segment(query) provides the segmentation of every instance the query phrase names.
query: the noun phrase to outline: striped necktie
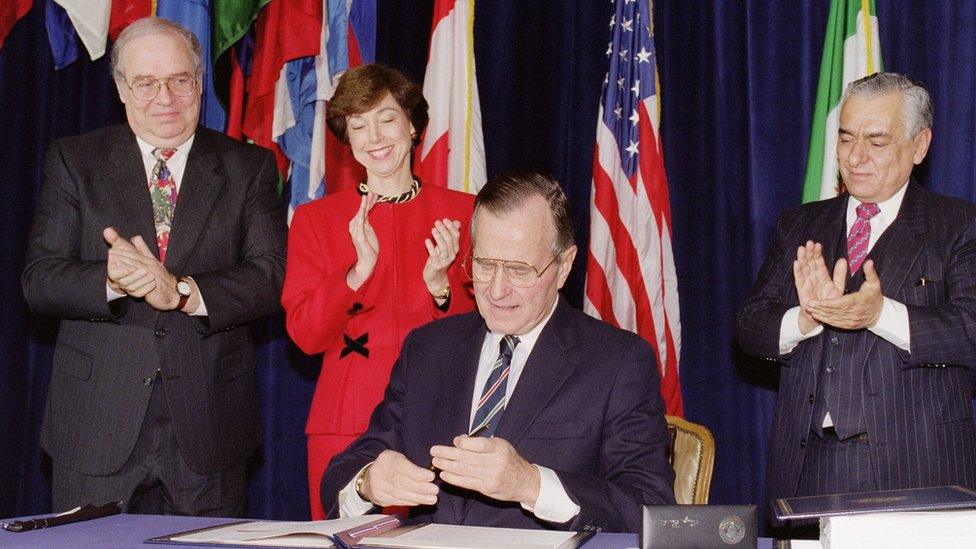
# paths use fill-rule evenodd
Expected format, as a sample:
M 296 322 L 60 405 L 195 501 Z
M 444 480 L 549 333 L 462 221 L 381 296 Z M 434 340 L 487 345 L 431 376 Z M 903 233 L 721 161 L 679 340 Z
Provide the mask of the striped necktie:
M 149 184 L 160 263 L 164 262 L 167 250 L 172 220 L 178 196 L 176 183 L 166 163 L 176 152 L 176 148 L 156 148 L 151 152 L 157 161 L 153 169 Z
M 487 380 L 479 400 L 470 432 L 477 431 L 487 424 L 481 432 L 482 436 L 487 437 L 493 436 L 505 407 L 507 382 L 514 350 L 520 340 L 515 336 L 507 335 L 502 338 L 499 347 L 499 355 Z
M 863 203 L 855 208 L 856 216 L 856 220 L 852 225 L 847 241 L 847 257 L 849 265 L 849 275 L 853 276 L 861 266 L 867 255 L 871 232 L 870 219 L 876 215 L 880 210 L 877 204 L 873 203 Z

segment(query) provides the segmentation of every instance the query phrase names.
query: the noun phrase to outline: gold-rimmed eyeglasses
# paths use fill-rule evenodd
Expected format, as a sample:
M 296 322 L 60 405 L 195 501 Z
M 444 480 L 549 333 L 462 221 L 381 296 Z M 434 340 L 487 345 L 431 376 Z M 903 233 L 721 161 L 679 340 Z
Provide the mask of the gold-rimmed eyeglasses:
M 473 282 L 491 282 L 500 266 L 507 281 L 512 285 L 517 287 L 526 288 L 534 286 L 538 279 L 559 259 L 561 254 L 557 254 L 540 270 L 528 263 L 520 261 L 502 260 L 469 255 L 462 263 L 464 271 Z
M 161 90 L 164 83 L 172 94 L 179 97 L 186 97 L 192 95 L 195 90 L 197 84 L 197 80 L 194 76 L 184 73 L 161 78 L 147 77 L 138 78 L 131 83 L 125 82 L 134 98 L 141 101 L 149 101 L 155 99 Z

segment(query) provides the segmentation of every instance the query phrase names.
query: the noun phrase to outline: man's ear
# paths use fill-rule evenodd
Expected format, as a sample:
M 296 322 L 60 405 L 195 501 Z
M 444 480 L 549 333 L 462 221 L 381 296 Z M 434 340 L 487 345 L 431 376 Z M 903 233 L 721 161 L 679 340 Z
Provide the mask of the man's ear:
M 128 90 L 128 88 L 124 81 L 118 78 L 114 80 L 116 85 L 117 91 L 119 95 L 120 101 L 124 104 L 127 102 L 126 93 Z
M 914 154 L 913 159 L 914 164 L 918 165 L 924 160 L 930 145 L 932 137 L 932 132 L 930 128 L 923 128 L 913 139 Z
M 577 246 L 573 244 L 562 253 L 562 260 L 559 265 L 558 278 L 558 288 L 562 288 L 570 273 L 571 272 L 574 260 L 577 253 Z

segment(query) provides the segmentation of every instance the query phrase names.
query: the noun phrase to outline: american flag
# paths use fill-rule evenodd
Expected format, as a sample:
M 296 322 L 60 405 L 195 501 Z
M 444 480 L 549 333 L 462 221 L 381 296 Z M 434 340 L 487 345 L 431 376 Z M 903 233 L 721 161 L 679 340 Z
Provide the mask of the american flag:
M 668 415 L 682 415 L 683 409 L 678 372 L 680 349 L 680 327 L 677 284 L 671 245 L 671 221 L 667 183 L 659 134 L 660 107 L 652 29 L 652 9 L 650 0 L 617 0 L 609 23 L 611 40 L 606 53 L 609 67 L 604 83 L 598 122 L 591 199 L 591 223 L 584 308 L 591 315 L 636 333 L 649 341 L 656 351 L 662 380 L 661 390 Z

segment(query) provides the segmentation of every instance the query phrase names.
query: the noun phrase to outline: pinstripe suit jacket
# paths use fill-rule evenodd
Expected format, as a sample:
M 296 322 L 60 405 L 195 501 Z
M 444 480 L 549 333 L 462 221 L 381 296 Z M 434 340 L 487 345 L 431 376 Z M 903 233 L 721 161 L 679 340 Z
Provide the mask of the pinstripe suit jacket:
M 125 124 L 53 142 L 45 160 L 45 182 L 32 229 L 22 286 L 32 312 L 61 318 L 40 444 L 59 463 L 87 474 L 102 475 L 116 472 L 126 461 L 138 437 L 157 369 L 161 369 L 168 404 L 182 455 L 193 470 L 206 474 L 244 462 L 259 441 L 259 405 L 254 353 L 246 323 L 276 310 L 283 277 L 286 228 L 280 202 L 275 193 L 277 174 L 273 157 L 269 152 L 199 127 L 186 163 L 165 264 L 175 276 L 191 275 L 199 287 L 210 316 L 194 318 L 179 312 L 158 312 L 141 300 L 127 297 L 106 302 L 106 245 L 102 237 L 103 227 L 115 226 L 124 237 L 141 236 L 154 253 L 158 253 L 145 170 L 134 134 Z
M 877 484 L 880 489 L 957 484 L 976 489 L 976 431 L 973 420 L 973 367 L 976 362 L 976 205 L 929 192 L 914 182 L 910 182 L 897 218 L 880 237 L 868 256 L 875 262 L 884 295 L 907 305 L 910 328 L 910 353 L 900 349 L 867 330 L 858 331 L 843 354 L 841 369 L 842 406 L 832 416 L 859 405 L 862 409 Z M 767 473 L 767 497 L 772 498 L 794 496 L 802 467 L 823 360 L 824 338 L 831 337 L 829 329 L 801 343 L 788 356 L 779 354 L 779 331 L 783 314 L 798 302 L 791 268 L 797 248 L 809 239 L 824 244 L 825 260 L 832 266 L 844 248 L 833 245 L 845 237 L 848 194 L 840 197 L 798 207 L 783 214 L 776 225 L 773 244 L 760 270 L 757 281 L 737 320 L 737 340 L 744 350 L 782 365 Z

